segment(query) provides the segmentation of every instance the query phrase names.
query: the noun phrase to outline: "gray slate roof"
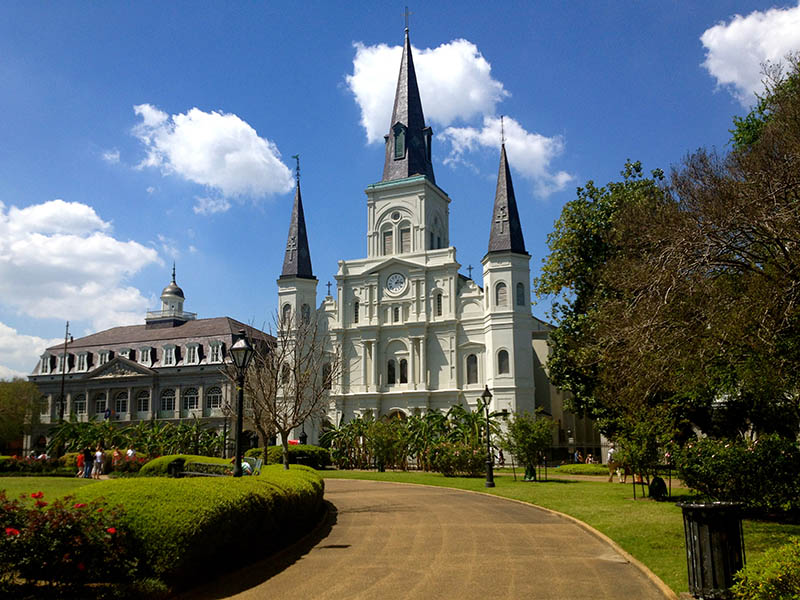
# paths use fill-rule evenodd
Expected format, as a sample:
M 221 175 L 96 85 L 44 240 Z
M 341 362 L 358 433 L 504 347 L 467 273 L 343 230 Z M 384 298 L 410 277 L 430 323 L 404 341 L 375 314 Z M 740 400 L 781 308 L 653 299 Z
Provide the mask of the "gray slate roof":
M 499 252 L 513 252 L 527 255 L 513 187 L 504 144 L 501 145 L 501 155 L 490 234 L 488 253 Z
M 291 218 L 281 278 L 290 277 L 296 277 L 310 279 L 314 279 L 307 236 L 299 179 L 298 179 Z
M 404 46 L 389 133 L 386 139 L 386 154 L 382 182 L 402 179 L 416 175 L 424 175 L 435 183 L 433 168 L 428 152 L 426 138 L 433 133 L 426 127 L 409 40 L 408 29 L 406 29 Z M 403 158 L 395 159 L 395 144 L 393 128 L 398 122 L 406 127 L 405 143 L 406 151 Z

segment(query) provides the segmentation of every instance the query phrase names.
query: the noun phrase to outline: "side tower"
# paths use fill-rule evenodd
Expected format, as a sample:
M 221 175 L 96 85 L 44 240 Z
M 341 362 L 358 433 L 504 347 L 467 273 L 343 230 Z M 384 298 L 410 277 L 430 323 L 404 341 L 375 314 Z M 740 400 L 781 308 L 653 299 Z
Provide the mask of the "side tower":
M 368 197 L 367 258 L 424 252 L 449 247 L 449 197 L 436 185 L 431 157 L 432 129 L 426 126 L 412 55 L 408 29 L 406 31 L 393 110 L 388 133 L 385 137 L 385 162 L 381 182 L 369 186 L 366 191 Z
M 282 322 L 288 322 L 292 319 L 310 320 L 313 316 L 316 306 L 316 290 L 318 281 L 313 274 L 307 235 L 301 194 L 298 162 L 296 181 L 296 190 L 288 235 L 282 272 L 277 281 L 278 285 L 278 319 Z
M 531 338 L 532 319 L 530 305 L 530 256 L 526 250 L 504 143 L 503 142 L 492 218 L 488 251 L 482 261 L 485 302 L 484 328 L 486 337 L 486 365 L 487 381 L 494 394 L 495 407 L 502 408 L 508 406 L 517 411 L 534 411 L 533 352 Z

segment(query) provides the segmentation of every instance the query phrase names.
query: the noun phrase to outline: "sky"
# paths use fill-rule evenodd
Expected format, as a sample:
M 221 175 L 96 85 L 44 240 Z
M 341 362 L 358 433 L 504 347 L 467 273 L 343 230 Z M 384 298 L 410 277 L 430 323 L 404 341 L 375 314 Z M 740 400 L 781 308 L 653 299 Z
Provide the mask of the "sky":
M 66 320 L 75 338 L 113 326 L 143 323 L 146 310 L 157 310 L 174 261 L 188 310 L 204 317 L 228 316 L 261 327 L 274 313 L 293 197 L 295 154 L 300 154 L 302 195 L 320 302 L 340 260 L 366 257 L 366 186 L 380 180 L 403 39 L 404 5 L 392 2 L 44 2 L 12 0 L 0 3 L 0 379 L 30 374 L 43 350 L 63 339 Z M 465 275 L 470 264 L 480 285 L 480 262 L 487 249 L 499 156 L 501 114 L 525 240 L 535 278 L 547 253 L 547 237 L 562 208 L 589 179 L 600 185 L 618 179 L 627 158 L 667 170 L 699 147 L 727 150 L 733 116 L 747 113 L 761 87 L 761 65 L 800 50 L 800 5 L 753 1 L 551 2 L 485 2 L 463 0 L 410 6 L 409 25 L 424 112 L 434 132 L 433 155 L 437 184 L 450 195 L 450 240 Z M 533 305 L 534 315 L 548 319 L 548 297 Z

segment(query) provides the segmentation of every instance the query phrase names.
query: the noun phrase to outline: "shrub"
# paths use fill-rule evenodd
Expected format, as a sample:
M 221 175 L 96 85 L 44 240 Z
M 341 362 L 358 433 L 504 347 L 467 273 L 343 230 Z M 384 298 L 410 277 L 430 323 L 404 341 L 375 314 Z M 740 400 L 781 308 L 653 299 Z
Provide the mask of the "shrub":
M 481 447 L 476 447 L 463 442 L 442 442 L 431 449 L 431 461 L 434 470 L 439 472 L 446 476 L 478 476 L 484 473 L 487 455 L 485 449 Z
M 800 508 L 800 478 L 797 473 L 800 462 L 800 451 L 794 441 L 775 435 L 766 435 L 755 441 L 735 440 L 721 440 L 708 438 L 692 441 L 678 452 L 677 461 L 679 476 L 686 485 L 715 500 L 743 502 L 749 508 L 761 511 L 790 510 Z
M 231 466 L 231 459 L 226 459 L 211 457 L 194 455 L 176 454 L 162 456 L 149 461 L 142 465 L 139 471 L 139 476 L 156 476 L 165 477 L 167 474 L 167 470 L 169 463 L 176 459 L 183 459 L 185 462 L 185 466 L 194 462 L 211 463 Z
M 70 497 L 60 498 L 48 505 L 41 492 L 30 494 L 35 503 L 9 499 L 0 490 L 0 523 L 4 523 L 4 530 L 0 532 L 0 578 L 12 578 L 18 576 L 28 580 L 44 580 L 61 583 L 122 581 L 131 578 L 136 566 L 130 539 L 122 522 L 122 511 L 118 508 L 111 508 L 96 500 L 89 502 L 76 502 Z
M 40 460 L 27 457 L 23 458 L 14 456 L 5 458 L 0 461 L 0 474 L 21 475 L 73 475 L 74 471 L 70 468 L 63 467 L 59 459 L 54 459 Z
M 608 475 L 608 470 L 607 466 L 596 464 L 565 464 L 557 467 L 559 473 L 578 475 Z
M 330 453 L 328 449 L 313 445 L 289 445 L 289 464 L 296 464 L 300 463 L 318 470 L 328 467 L 331 464 Z M 277 446 L 271 446 L 267 448 L 265 464 L 282 464 L 283 460 L 283 447 L 279 445 Z M 263 458 L 264 454 L 264 449 L 260 448 L 256 448 L 247 451 L 244 456 L 259 458 Z
M 735 575 L 736 582 L 732 589 L 735 600 L 792 600 L 800 598 L 800 537 L 792 537 L 788 544 L 767 550 L 759 559 L 753 561 Z
M 155 576 L 173 583 L 219 573 L 250 553 L 263 555 L 265 551 L 278 548 L 288 537 L 309 529 L 315 523 L 321 509 L 324 487 L 322 480 L 313 470 L 300 467 L 285 472 L 280 466 L 265 467 L 260 476 L 237 478 L 142 479 L 138 478 L 103 481 L 79 489 L 75 495 L 82 503 L 103 497 L 109 504 L 121 504 L 126 508 L 120 522 L 128 530 L 140 549 L 141 566 Z

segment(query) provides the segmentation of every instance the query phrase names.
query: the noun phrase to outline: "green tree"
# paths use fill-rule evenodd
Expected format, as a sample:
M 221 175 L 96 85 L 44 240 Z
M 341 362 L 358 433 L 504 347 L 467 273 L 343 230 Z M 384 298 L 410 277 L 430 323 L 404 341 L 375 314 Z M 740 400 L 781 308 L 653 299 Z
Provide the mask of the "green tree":
M 512 454 L 519 462 L 525 466 L 526 474 L 526 480 L 535 480 L 535 466 L 541 462 L 542 455 L 552 446 L 553 429 L 554 425 L 552 419 L 540 413 L 534 414 L 525 412 L 521 413 L 514 413 L 508 424 L 507 431 L 499 437 L 501 447 Z
M 21 438 L 33 423 L 38 420 L 39 412 L 39 402 L 42 396 L 36 385 L 21 379 L 14 379 L 10 381 L 0 381 L 0 448 L 5 448 L 11 443 Z

